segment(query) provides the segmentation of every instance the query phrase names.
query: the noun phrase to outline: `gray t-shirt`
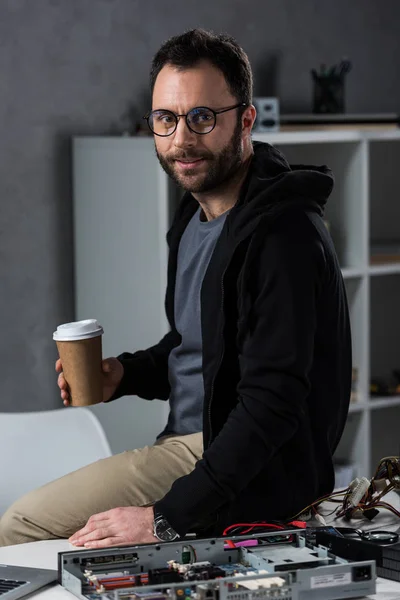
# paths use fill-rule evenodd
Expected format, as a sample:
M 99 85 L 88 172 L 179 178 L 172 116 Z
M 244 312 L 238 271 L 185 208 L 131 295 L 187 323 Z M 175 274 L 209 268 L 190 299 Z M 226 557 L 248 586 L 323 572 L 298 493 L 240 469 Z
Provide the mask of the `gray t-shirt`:
M 216 243 L 223 227 L 228 211 L 211 221 L 200 221 L 201 207 L 191 219 L 184 232 L 179 245 L 174 309 L 176 328 L 182 338 L 181 344 L 170 352 L 168 367 L 171 390 L 170 399 L 170 412 L 166 428 L 161 435 L 172 434 L 184 435 L 201 431 L 203 427 L 202 415 L 203 411 L 204 389 L 202 371 L 202 348 L 200 295 L 203 279 Z

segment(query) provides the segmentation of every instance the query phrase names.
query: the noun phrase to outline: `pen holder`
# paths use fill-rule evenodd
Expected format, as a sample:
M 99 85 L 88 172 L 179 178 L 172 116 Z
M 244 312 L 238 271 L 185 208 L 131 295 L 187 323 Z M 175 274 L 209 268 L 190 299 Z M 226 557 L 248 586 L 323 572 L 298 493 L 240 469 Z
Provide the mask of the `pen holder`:
M 313 113 L 345 113 L 345 92 L 344 77 L 341 75 L 313 75 Z

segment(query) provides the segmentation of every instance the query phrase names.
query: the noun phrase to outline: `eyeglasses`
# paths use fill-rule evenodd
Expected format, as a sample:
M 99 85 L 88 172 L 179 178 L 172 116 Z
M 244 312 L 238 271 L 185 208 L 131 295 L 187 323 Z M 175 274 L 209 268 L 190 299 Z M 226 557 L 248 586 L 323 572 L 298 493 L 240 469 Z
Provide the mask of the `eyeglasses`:
M 186 124 L 191 132 L 201 135 L 208 134 L 215 128 L 217 115 L 223 113 L 233 110 L 237 108 L 247 106 L 246 103 L 240 103 L 233 106 L 222 109 L 216 111 L 207 107 L 196 107 L 192 109 L 186 114 L 176 114 L 169 110 L 159 109 L 151 111 L 143 117 L 147 122 L 150 129 L 154 134 L 163 137 L 170 136 L 176 131 L 179 119 L 185 116 Z

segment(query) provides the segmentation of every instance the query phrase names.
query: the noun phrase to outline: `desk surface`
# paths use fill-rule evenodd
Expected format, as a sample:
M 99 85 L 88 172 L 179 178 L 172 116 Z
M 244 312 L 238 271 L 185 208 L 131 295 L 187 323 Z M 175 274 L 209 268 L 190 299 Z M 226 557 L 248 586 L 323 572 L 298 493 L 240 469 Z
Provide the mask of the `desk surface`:
M 57 569 L 58 552 L 67 551 L 77 549 L 65 540 L 50 540 L 5 547 L 0 548 L 0 563 L 4 564 L 53 569 Z M 364 520 L 352 520 L 350 526 L 370 529 L 383 529 L 396 530 L 399 526 L 399 520 L 393 515 L 387 511 L 382 511 L 375 523 L 368 523 Z M 378 578 L 377 583 L 377 593 L 366 598 L 370 600 L 400 600 L 400 583 Z M 76 597 L 56 583 L 26 597 L 36 600 L 71 600 Z M 396 493 L 387 497 L 387 500 L 397 507 L 400 503 L 399 497 Z M 339 519 L 335 520 L 331 518 L 326 522 L 338 526 L 349 526 L 348 522 L 346 523 Z M 325 505 L 327 512 L 333 505 Z

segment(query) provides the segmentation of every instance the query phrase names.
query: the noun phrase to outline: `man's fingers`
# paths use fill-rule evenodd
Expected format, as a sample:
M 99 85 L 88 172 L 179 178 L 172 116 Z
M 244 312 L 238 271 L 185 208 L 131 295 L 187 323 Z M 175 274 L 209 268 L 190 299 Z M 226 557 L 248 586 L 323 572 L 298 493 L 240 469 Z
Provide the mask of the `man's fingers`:
M 61 391 L 61 397 L 63 401 L 64 406 L 69 406 L 70 404 L 70 398 L 67 383 L 65 379 L 62 371 L 62 367 L 60 359 L 58 359 L 55 364 L 56 371 L 61 371 L 57 379 L 57 384 Z
M 87 523 L 83 528 L 79 530 L 74 534 L 70 537 L 68 541 L 71 543 L 80 542 L 86 535 L 92 531 L 92 529 Z
M 95 549 L 98 548 L 104 548 L 112 546 L 123 546 L 127 544 L 127 542 L 125 541 L 121 541 L 120 538 L 114 537 L 110 537 L 104 539 L 91 541 L 84 544 L 85 548 Z
M 70 543 L 81 546 L 89 542 L 97 540 L 102 540 L 112 536 L 113 534 L 110 527 L 96 527 L 92 530 L 87 530 L 87 525 L 83 530 L 79 531 L 70 538 Z
M 96 514 L 91 516 L 88 520 L 85 526 L 79 530 L 69 538 L 70 543 L 78 538 L 81 538 L 88 534 L 93 532 L 96 528 L 100 528 L 103 522 L 103 528 L 107 526 L 106 522 L 108 520 L 106 516 L 108 511 Z
M 68 398 L 69 396 L 69 391 L 68 387 L 66 383 L 63 383 L 65 384 L 59 386 L 61 390 L 61 397 L 64 398 Z
M 92 531 L 82 536 L 81 534 L 79 537 L 79 541 L 84 544 L 84 543 L 89 542 L 95 540 L 102 540 L 112 536 L 112 532 L 109 527 L 99 527 L 97 528 L 96 528 Z
M 67 397 L 69 397 L 69 388 L 68 384 L 65 379 L 63 373 L 61 373 L 58 378 L 57 383 L 57 384 L 61 391 L 61 396 L 62 398 Z M 67 395 L 65 397 L 63 394 L 64 391 Z
M 98 523 L 100 522 L 109 520 L 111 511 L 112 512 L 114 512 L 119 509 L 110 509 L 110 510 L 99 513 L 97 513 L 91 516 L 88 520 L 87 524 L 94 523 L 94 522 Z

